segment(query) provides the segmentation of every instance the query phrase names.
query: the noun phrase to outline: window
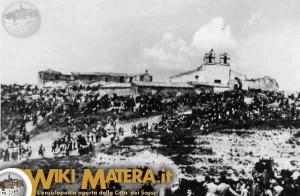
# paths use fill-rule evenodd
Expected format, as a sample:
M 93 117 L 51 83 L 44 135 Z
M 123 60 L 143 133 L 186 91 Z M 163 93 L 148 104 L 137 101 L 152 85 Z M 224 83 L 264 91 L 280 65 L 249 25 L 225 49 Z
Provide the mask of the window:
M 221 83 L 221 80 L 216 79 L 215 81 L 214 79 L 214 83 Z

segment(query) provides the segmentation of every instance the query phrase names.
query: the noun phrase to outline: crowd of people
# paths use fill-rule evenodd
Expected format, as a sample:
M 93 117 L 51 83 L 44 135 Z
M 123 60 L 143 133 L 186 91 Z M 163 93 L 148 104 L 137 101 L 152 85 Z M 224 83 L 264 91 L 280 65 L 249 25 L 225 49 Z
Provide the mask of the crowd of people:
M 77 151 L 80 155 L 87 154 L 94 151 L 94 143 L 98 142 L 97 135 L 93 132 L 88 132 L 84 134 L 79 132 L 72 132 L 56 140 L 52 143 L 52 148 L 51 152 L 56 156 L 54 157 L 63 156 L 70 156 L 70 152 L 72 152 Z
M 157 111 L 161 110 L 158 106 L 159 101 L 157 99 L 148 97 L 142 97 L 136 102 L 132 96 L 122 97 L 124 96 L 109 96 L 107 95 L 100 97 L 96 90 L 87 86 L 72 87 L 68 89 L 40 89 L 35 86 L 27 85 L 23 86 L 19 85 L 1 85 L 1 97 L 2 119 L 12 117 L 16 119 L 17 123 L 8 133 L 8 140 L 11 142 L 9 147 L 18 146 L 24 141 L 27 145 L 30 141 L 30 134 L 26 128 L 26 123 L 30 123 L 35 127 L 38 123 L 38 119 L 46 119 L 50 125 L 57 124 L 61 126 L 65 126 L 65 124 L 74 130 L 82 132 L 86 132 L 85 128 L 97 134 L 93 135 L 98 143 L 98 141 L 107 136 L 107 134 L 103 128 L 90 125 L 95 124 L 95 121 L 91 120 L 90 116 L 100 114 L 102 110 L 111 112 L 107 118 L 107 123 L 115 123 L 116 119 L 121 116 L 122 112 L 129 111 L 143 115 L 147 115 L 153 111 Z M 81 147 L 86 145 L 86 140 L 89 141 L 89 139 L 84 139 L 80 138 L 71 138 L 80 146 L 77 150 L 81 150 Z M 70 144 L 73 141 L 65 141 L 69 144 L 62 149 L 71 149 Z M 121 135 L 125 133 L 121 127 L 118 131 Z M 78 121 L 77 116 L 84 115 L 83 119 Z M 63 146 L 53 145 L 58 149 Z M 113 141 L 117 137 L 116 134 L 111 141 Z M 84 125 L 84 129 L 80 126 Z M 90 145 L 92 150 L 92 142 Z
M 224 196 L 228 195 L 241 196 L 296 196 L 300 195 L 300 178 L 294 180 L 290 177 L 283 178 L 279 179 L 274 179 L 267 178 L 263 175 L 254 177 L 253 179 L 245 179 L 241 178 L 237 181 L 229 180 L 231 179 L 226 178 L 226 175 L 221 175 L 217 180 L 208 176 L 206 177 L 204 182 L 200 183 L 198 187 L 184 187 L 180 190 L 175 191 L 172 195 L 180 195 L 185 190 L 187 196 Z
M 4 149 L 0 149 L 0 160 L 3 159 L 3 161 L 7 162 L 11 160 L 15 161 L 19 159 L 24 160 L 24 159 L 27 160 L 31 157 L 32 151 L 32 150 L 31 146 L 26 146 L 22 145 L 18 147 L 13 147 L 10 151 L 8 147 Z
M 234 128 L 238 129 L 243 128 L 249 128 L 252 124 L 267 123 L 272 121 L 289 120 L 299 120 L 299 108 L 297 109 L 295 102 L 289 103 L 290 99 L 286 98 L 281 94 L 272 92 L 263 93 L 244 91 L 230 91 L 222 93 L 201 93 L 200 95 L 196 94 L 183 96 L 178 98 L 178 104 L 189 105 L 192 110 L 191 114 L 174 114 L 166 116 L 163 116 L 162 120 L 159 124 L 162 129 L 166 131 L 174 130 L 178 128 L 199 129 L 202 131 L 207 131 L 228 128 Z M 252 101 L 247 103 L 247 98 L 249 99 L 250 96 Z M 192 107 L 194 106 L 200 106 L 198 107 Z
M 271 92 L 245 91 L 238 90 L 219 93 L 209 92 L 194 93 L 175 96 L 154 95 L 130 96 L 105 95 L 101 97 L 96 87 L 82 86 L 72 86 L 68 88 L 64 88 L 40 89 L 36 86 L 26 85 L 1 85 L 2 109 L 2 118 L 13 116 L 18 120 L 18 125 L 12 128 L 8 134 L 8 140 L 18 145 L 24 141 L 27 145 L 30 141 L 30 134 L 26 128 L 26 123 L 31 122 L 32 126 L 37 126 L 39 119 L 47 119 L 49 124 L 59 124 L 61 127 L 66 125 L 77 131 L 94 132 L 95 141 L 99 141 L 102 137 L 106 135 L 103 124 L 100 129 L 96 123 L 98 122 L 90 116 L 102 114 L 106 111 L 109 111 L 106 123 L 115 123 L 117 119 L 122 119 L 128 114 L 138 118 L 158 113 L 163 114 L 162 119 L 160 122 L 151 126 L 139 124 L 138 126 L 134 125 L 131 131 L 134 134 L 146 133 L 150 131 L 161 131 L 169 133 L 177 129 L 197 129 L 201 131 L 208 132 L 212 130 L 228 128 L 247 128 L 253 124 L 266 123 L 271 121 L 290 120 L 298 120 L 300 117 L 300 112 L 296 101 L 299 97 L 290 96 L 286 98 L 283 93 Z M 81 146 L 85 146 L 86 142 L 79 138 L 74 138 L 63 143 L 67 146 L 62 149 L 74 149 L 74 143 L 82 140 Z M 113 138 L 117 138 L 119 134 L 124 134 L 124 129 L 120 128 Z M 191 111 L 188 113 L 178 112 L 178 109 L 185 109 Z M 60 149 L 60 145 L 54 144 L 55 149 Z M 78 118 L 83 115 L 85 118 Z M 88 141 L 91 139 L 84 139 Z
M 155 132 L 171 134 L 178 129 L 198 130 L 203 133 L 221 129 L 232 128 L 236 129 L 247 128 L 274 121 L 279 125 L 281 121 L 298 121 L 300 117 L 300 109 L 297 101 L 300 96 L 287 96 L 279 92 L 245 91 L 240 90 L 221 92 L 207 92 L 184 94 L 176 96 L 154 95 L 127 96 L 107 95 L 100 95 L 97 89 L 87 86 L 75 86 L 67 88 L 40 89 L 35 86 L 27 85 L 1 85 L 1 96 L 2 120 L 15 119 L 11 127 L 8 122 L 2 129 L 7 136 L 7 148 L 0 150 L 0 160 L 9 161 L 18 157 L 31 157 L 32 151 L 30 146 L 31 130 L 25 130 L 29 122 L 33 128 L 45 119 L 51 125 L 58 127 L 67 127 L 67 132 L 62 133 L 62 137 L 52 142 L 51 152 L 55 155 L 62 154 L 69 156 L 70 152 L 77 151 L 80 155 L 94 152 L 95 144 L 112 134 L 111 143 L 117 140 L 119 136 L 124 135 L 124 127 L 116 128 L 116 122 L 121 119 L 125 119 L 129 117 L 138 118 L 152 115 L 161 114 L 162 116 L 160 121 L 151 125 L 144 123 L 133 124 L 131 128 L 131 134 L 136 135 L 146 134 L 150 132 Z M 225 191 L 235 195 L 249 196 L 274 195 L 299 195 L 299 182 L 289 178 L 280 180 L 276 179 L 265 180 L 263 176 L 254 176 L 252 181 L 244 179 L 227 186 L 228 180 L 224 177 L 220 178 L 218 185 L 214 178 L 207 177 L 203 185 L 206 195 L 225 195 Z M 44 157 L 45 147 L 41 144 L 39 154 Z M 107 126 L 112 128 L 112 133 L 108 133 Z M 105 120 L 96 119 L 105 116 Z

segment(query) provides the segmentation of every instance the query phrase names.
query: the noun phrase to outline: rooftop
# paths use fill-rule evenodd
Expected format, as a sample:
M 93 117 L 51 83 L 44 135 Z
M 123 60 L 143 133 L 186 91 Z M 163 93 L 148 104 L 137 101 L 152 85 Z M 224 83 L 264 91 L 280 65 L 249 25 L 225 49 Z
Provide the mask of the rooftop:
M 46 69 L 48 70 L 41 71 L 38 73 L 43 73 L 56 74 L 61 74 L 61 72 L 50 69 Z
M 87 76 L 94 75 L 101 75 L 116 76 L 134 77 L 135 76 L 144 75 L 145 73 L 136 74 L 122 73 L 105 72 L 70 72 L 74 75 L 89 75 Z
M 185 75 L 189 75 L 190 74 L 201 70 L 203 65 L 199 66 L 198 68 L 188 71 L 180 73 L 176 75 L 170 77 L 170 78 L 174 78 L 179 77 Z

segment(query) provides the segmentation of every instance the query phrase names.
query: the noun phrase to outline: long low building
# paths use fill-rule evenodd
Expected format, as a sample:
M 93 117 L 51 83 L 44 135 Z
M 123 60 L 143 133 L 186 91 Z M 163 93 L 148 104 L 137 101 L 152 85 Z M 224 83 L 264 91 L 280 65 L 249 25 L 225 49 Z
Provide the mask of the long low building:
M 136 74 L 122 73 L 99 72 L 71 72 L 71 74 L 63 74 L 60 72 L 53 70 L 49 69 L 44 71 L 40 71 L 38 74 L 38 82 L 39 86 L 43 86 L 48 82 L 66 82 L 66 83 L 77 80 L 82 82 L 86 84 L 97 82 L 103 82 L 107 83 L 111 82 L 120 83 L 128 83 L 137 81 L 148 82 L 152 82 L 153 78 L 153 76 L 148 73 L 147 69 L 145 73 Z
M 145 73 L 138 74 L 120 73 L 100 72 L 71 72 L 73 76 L 77 79 L 81 81 L 89 82 L 98 81 L 109 82 L 124 83 L 128 83 L 136 81 L 151 82 L 153 78 L 152 77 L 148 72 L 148 70 L 147 69 Z

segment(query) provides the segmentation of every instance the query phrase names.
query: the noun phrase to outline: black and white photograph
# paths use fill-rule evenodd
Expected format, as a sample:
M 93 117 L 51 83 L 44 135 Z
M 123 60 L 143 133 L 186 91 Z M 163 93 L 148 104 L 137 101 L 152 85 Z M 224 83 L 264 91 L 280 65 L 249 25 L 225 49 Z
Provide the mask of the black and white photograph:
M 34 175 L 41 168 L 47 175 L 51 169 L 76 169 L 76 183 L 52 183 L 50 189 L 38 185 L 36 195 L 50 195 L 51 191 L 82 191 L 81 181 L 85 168 L 95 172 L 100 168 L 107 170 L 118 168 L 143 170 L 143 177 L 150 168 L 156 181 L 128 183 L 111 180 L 107 183 L 107 192 L 119 190 L 108 196 L 136 196 L 132 191 L 141 191 L 143 196 L 300 196 L 300 1 L 294 0 L 145 0 L 1 0 L 0 52 L 1 112 L 0 151 L 0 170 L 10 168 L 30 169 Z M 0 179 L 0 195 L 24 195 L 22 183 L 8 175 Z M 172 182 L 164 183 L 165 171 L 172 171 Z M 103 190 L 91 185 L 86 190 Z M 19 193 L 11 192 L 12 188 L 18 189 Z

